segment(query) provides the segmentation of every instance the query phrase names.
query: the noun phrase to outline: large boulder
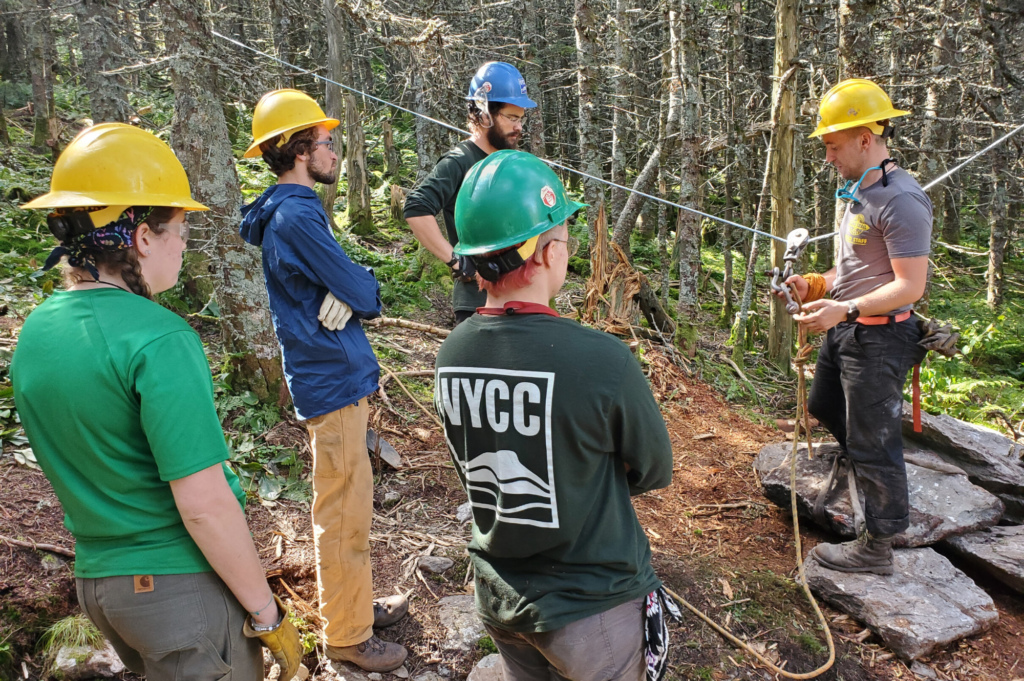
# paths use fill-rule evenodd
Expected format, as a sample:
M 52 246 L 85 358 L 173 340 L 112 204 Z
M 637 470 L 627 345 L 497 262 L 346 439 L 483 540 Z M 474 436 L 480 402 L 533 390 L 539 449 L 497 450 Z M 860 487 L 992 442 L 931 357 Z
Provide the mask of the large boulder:
M 897 537 L 897 546 L 915 547 L 932 544 L 948 536 L 970 532 L 997 524 L 1003 512 L 1003 503 L 992 494 L 969 482 L 966 476 L 926 450 L 915 448 L 906 452 L 910 510 L 910 528 Z M 797 457 L 797 481 L 798 509 L 801 516 L 813 520 L 812 511 L 816 498 L 827 482 L 833 460 L 839 451 L 837 446 L 815 446 L 815 457 L 808 459 L 806 445 L 801 445 Z M 766 445 L 755 460 L 754 467 L 760 479 L 766 497 L 783 508 L 790 509 L 790 464 L 791 442 Z M 845 476 L 843 476 L 825 507 L 827 528 L 845 537 L 855 537 L 854 516 Z M 863 509 L 863 490 L 858 490 L 860 494 Z
M 1024 446 L 1013 441 L 993 430 L 956 419 L 947 415 L 935 416 L 922 412 L 922 433 L 914 433 L 911 404 L 905 402 L 903 410 L 903 431 L 905 438 L 931 449 L 946 461 L 964 470 L 972 482 L 994 493 L 1007 496 L 1007 505 L 1012 514 L 1024 518 L 1024 466 L 1021 462 Z
M 110 643 L 105 641 L 103 647 L 99 649 L 88 646 L 63 646 L 55 654 L 51 672 L 54 677 L 71 681 L 79 679 L 114 678 L 126 670 L 125 666 Z
M 992 599 L 944 557 L 929 548 L 899 550 L 895 552 L 895 575 L 883 576 L 866 573 L 853 574 L 834 571 L 822 567 L 811 557 L 806 560 L 804 566 L 809 586 L 813 592 L 834 607 L 862 622 L 882 639 L 889 648 L 907 662 L 930 654 L 956 640 L 986 631 L 998 621 L 998 614 Z
M 968 562 L 983 569 L 1014 590 L 1024 594 L 1024 526 L 1000 526 L 988 528 L 968 534 L 946 539 L 942 545 Z

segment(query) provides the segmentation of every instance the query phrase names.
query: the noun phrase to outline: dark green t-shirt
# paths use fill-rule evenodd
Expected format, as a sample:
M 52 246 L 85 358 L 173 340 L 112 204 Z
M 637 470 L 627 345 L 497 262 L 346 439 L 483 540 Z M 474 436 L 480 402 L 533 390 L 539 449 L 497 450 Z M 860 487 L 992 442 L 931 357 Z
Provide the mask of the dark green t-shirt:
M 57 292 L 32 312 L 24 323 L 11 366 L 16 405 L 33 451 L 65 510 L 65 524 L 76 540 L 75 576 L 86 578 L 139 574 L 179 574 L 211 571 L 210 566 L 186 530 L 168 483 L 228 460 L 228 451 L 214 405 L 211 375 L 199 336 L 178 316 L 154 302 L 118 289 Z M 224 466 L 225 475 L 241 505 L 245 498 L 234 473 Z
M 428 176 L 410 192 L 405 201 L 403 212 L 405 218 L 442 215 L 449 244 L 456 245 L 458 241 L 454 217 L 457 194 L 468 171 L 479 161 L 487 157 L 487 153 L 468 140 L 458 145 L 442 157 Z M 453 295 L 453 309 L 457 311 L 474 311 L 486 303 L 486 294 L 480 291 L 475 283 L 466 283 L 456 280 Z
M 631 504 L 630 496 L 669 485 L 672 473 L 672 450 L 664 421 L 637 361 L 620 340 L 568 320 L 537 314 L 504 316 L 475 315 L 455 328 L 439 350 L 436 363 L 435 406 L 444 423 L 446 442 L 473 507 L 473 533 L 469 547 L 475 572 L 477 606 L 484 622 L 515 632 L 548 632 L 650 593 L 661 584 L 650 566 L 650 546 Z

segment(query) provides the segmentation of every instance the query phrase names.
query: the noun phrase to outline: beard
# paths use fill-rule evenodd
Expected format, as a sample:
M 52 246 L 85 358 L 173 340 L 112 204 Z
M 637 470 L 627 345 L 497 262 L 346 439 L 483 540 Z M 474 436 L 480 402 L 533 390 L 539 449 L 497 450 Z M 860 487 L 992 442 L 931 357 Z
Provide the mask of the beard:
M 487 142 L 497 150 L 509 149 L 514 150 L 518 148 L 518 143 L 521 136 L 520 132 L 512 132 L 504 134 L 498 130 L 496 124 L 486 130 Z
M 310 176 L 315 182 L 327 185 L 334 184 L 337 180 L 337 164 L 330 168 L 326 169 L 317 163 L 311 162 L 307 167 Z

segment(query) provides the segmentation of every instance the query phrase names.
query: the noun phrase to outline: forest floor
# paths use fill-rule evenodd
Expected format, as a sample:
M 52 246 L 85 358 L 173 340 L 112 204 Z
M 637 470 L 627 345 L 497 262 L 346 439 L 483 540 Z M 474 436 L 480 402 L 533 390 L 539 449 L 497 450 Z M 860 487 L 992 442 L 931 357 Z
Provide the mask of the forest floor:
M 655 569 L 668 586 L 792 671 L 809 671 L 826 660 L 825 644 L 796 582 L 791 517 L 764 499 L 750 463 L 763 444 L 780 440 L 783 435 L 748 418 L 702 381 L 671 362 L 661 351 L 642 342 L 640 354 L 669 428 L 676 457 L 672 487 L 636 498 L 635 507 L 652 543 Z M 382 464 L 375 476 L 375 510 L 371 540 L 376 594 L 411 591 L 411 614 L 395 626 L 378 632 L 382 638 L 401 642 L 411 650 L 407 666 L 412 676 L 430 670 L 454 679 L 464 677 L 478 659 L 487 654 L 487 640 L 470 655 L 446 652 L 437 601 L 444 596 L 473 592 L 464 548 L 469 532 L 456 518 L 456 508 L 466 500 L 435 423 L 392 381 L 384 383 L 388 399 L 373 397 L 371 425 L 394 445 L 406 463 L 400 471 Z M 0 615 L 11 639 L 3 642 L 17 657 L 10 666 L 27 679 L 42 678 L 42 656 L 33 649 L 40 627 L 77 610 L 71 564 L 49 552 L 0 545 Z M 273 587 L 313 629 L 316 624 L 316 584 L 308 502 L 282 500 L 249 502 L 248 519 Z M 956 643 L 926 661 L 939 679 L 1008 681 L 1024 676 L 1021 636 L 1024 631 L 1024 599 L 981 577 L 977 583 L 994 598 L 1001 621 L 986 634 Z M 42 473 L 5 456 L 0 459 L 0 535 L 71 548 L 74 542 L 63 526 L 60 505 Z M 670 678 L 714 681 L 773 678 L 685 610 L 683 623 L 671 626 Z M 858 623 L 823 605 L 837 642 L 837 663 L 821 680 L 868 681 L 916 677 Z M 440 339 L 423 332 L 384 327 L 368 332 L 377 350 L 389 347 L 397 354 L 384 361 L 393 371 L 431 370 Z M 307 437 L 300 423 L 286 418 L 263 435 L 265 443 L 297 449 L 305 472 L 311 463 Z M 425 576 L 415 569 L 416 557 L 429 554 L 449 556 L 456 565 L 443 576 Z M 429 410 L 430 377 L 405 377 L 402 384 Z M 337 679 L 338 675 L 316 652 L 305 658 L 315 680 Z M 804 549 L 835 538 L 803 526 Z M 716 509 L 715 504 L 748 504 L 743 508 Z

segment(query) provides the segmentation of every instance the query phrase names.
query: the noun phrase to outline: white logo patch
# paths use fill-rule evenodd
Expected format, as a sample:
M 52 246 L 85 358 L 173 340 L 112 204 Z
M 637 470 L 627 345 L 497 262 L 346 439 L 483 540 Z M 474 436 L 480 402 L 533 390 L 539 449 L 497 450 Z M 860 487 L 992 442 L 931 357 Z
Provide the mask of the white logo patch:
M 459 474 L 474 509 L 474 518 L 479 526 L 496 522 L 550 528 L 559 528 L 552 449 L 552 417 L 554 373 L 470 367 L 438 368 L 435 389 L 435 407 L 444 420 L 445 438 L 453 457 L 459 464 Z M 465 451 L 460 454 L 453 442 L 461 443 Z

